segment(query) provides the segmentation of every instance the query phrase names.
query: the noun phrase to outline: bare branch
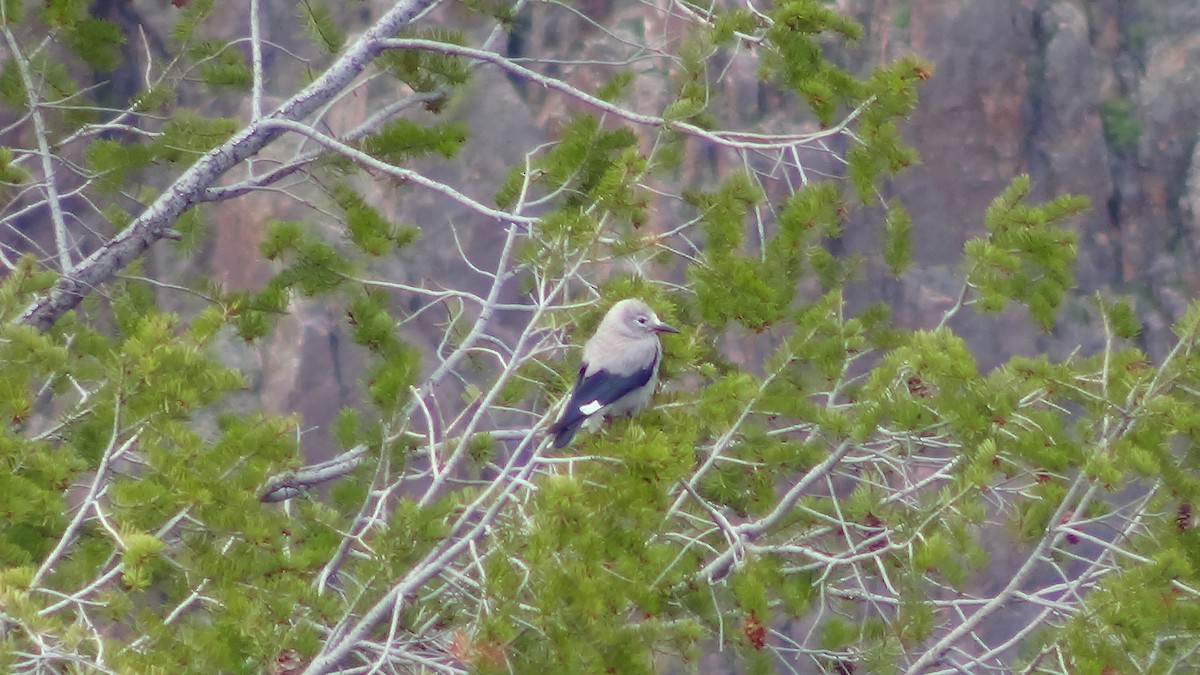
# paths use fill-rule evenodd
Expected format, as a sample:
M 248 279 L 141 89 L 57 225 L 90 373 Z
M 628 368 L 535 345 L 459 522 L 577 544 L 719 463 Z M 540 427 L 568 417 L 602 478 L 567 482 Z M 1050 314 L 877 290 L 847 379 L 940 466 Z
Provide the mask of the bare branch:
M 259 493 L 260 501 L 269 503 L 283 501 L 300 496 L 312 487 L 347 475 L 359 466 L 367 455 L 368 446 L 360 445 L 329 460 L 294 471 L 276 475 L 268 479 Z
M 50 150 L 45 121 L 41 111 L 38 90 L 30 73 L 29 63 L 22 53 L 12 33 L 7 26 L 7 19 L 2 31 L 10 52 L 17 66 L 27 98 L 43 174 L 42 185 L 46 195 L 46 204 L 50 212 L 53 225 L 60 272 L 65 275 L 71 272 L 73 267 L 70 254 L 70 243 L 57 185 L 57 172 L 54 166 L 54 157 Z

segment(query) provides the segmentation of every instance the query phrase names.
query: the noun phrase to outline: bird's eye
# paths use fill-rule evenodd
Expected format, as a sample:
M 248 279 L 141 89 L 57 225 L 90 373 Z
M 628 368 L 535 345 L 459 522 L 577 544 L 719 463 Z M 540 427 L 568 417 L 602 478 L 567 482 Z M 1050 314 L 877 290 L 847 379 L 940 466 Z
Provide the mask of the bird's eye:
M 648 320 L 645 316 L 641 316 L 637 318 L 637 322 L 640 324 L 646 324 Z

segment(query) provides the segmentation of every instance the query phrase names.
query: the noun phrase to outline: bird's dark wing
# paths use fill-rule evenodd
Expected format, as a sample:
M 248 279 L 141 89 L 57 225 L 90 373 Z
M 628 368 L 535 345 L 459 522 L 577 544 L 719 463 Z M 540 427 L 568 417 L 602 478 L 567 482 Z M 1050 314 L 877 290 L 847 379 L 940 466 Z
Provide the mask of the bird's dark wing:
M 621 399 L 625 395 L 645 385 L 653 375 L 657 358 L 649 366 L 626 375 L 616 375 L 602 368 L 585 376 L 587 365 L 582 366 L 572 396 L 562 416 L 549 430 L 555 437 L 554 447 L 558 448 L 565 447 L 585 420 L 603 407 Z

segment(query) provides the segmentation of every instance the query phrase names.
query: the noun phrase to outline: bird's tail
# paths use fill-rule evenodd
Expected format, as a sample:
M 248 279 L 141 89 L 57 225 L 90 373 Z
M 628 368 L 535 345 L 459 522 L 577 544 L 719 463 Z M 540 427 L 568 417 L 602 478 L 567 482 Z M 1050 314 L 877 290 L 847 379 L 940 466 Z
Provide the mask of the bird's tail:
M 553 448 L 560 449 L 566 447 L 573 439 L 585 419 L 571 420 L 564 418 L 550 427 L 549 432 L 554 435 Z

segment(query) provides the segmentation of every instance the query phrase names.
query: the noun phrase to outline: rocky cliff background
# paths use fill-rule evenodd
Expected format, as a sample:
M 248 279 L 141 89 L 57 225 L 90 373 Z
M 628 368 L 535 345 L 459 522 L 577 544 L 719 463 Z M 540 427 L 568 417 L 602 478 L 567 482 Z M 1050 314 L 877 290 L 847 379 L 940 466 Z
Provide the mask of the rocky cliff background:
M 1145 325 L 1141 344 L 1153 358 L 1162 355 L 1174 342 L 1168 327 L 1180 316 L 1200 284 L 1196 261 L 1200 219 L 1200 156 L 1195 151 L 1200 112 L 1200 5 L 1190 2 L 1040 0 L 1015 2 L 916 1 L 912 2 L 848 2 L 844 7 L 870 29 L 861 58 L 889 58 L 909 50 L 931 61 L 937 69 L 922 92 L 922 102 L 907 131 L 924 162 L 895 182 L 892 189 L 914 213 L 914 259 L 920 272 L 899 283 L 875 276 L 868 293 L 882 293 L 909 325 L 921 326 L 954 296 L 958 271 L 954 266 L 965 240 L 982 232 L 981 213 L 1015 173 L 1029 173 L 1041 199 L 1067 192 L 1089 196 L 1093 209 L 1074 223 L 1079 235 L 1076 294 L 1049 335 L 1037 330 L 1017 311 L 1001 319 L 965 315 L 955 327 L 967 337 L 984 363 L 997 363 L 1014 354 L 1061 353 L 1078 345 L 1091 352 L 1102 338 L 1085 300 L 1098 290 L 1132 300 Z

